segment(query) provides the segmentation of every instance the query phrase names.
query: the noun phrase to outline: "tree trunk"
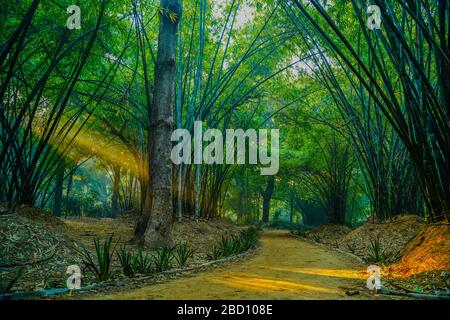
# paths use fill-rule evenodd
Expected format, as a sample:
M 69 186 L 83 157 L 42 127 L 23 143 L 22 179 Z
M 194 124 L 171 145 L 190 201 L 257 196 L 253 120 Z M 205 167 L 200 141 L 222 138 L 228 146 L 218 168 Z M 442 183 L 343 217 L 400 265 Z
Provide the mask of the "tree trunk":
M 242 190 L 239 190 L 238 195 L 237 211 L 238 217 L 238 221 L 243 221 L 245 213 L 245 209 L 244 204 L 243 194 Z
M 273 193 L 275 184 L 275 180 L 274 176 L 269 176 L 267 182 L 266 189 L 261 194 L 263 198 L 263 215 L 262 219 L 265 224 L 269 223 L 270 203 L 271 198 Z
M 292 193 L 290 201 L 290 224 L 294 223 L 293 222 L 294 212 L 294 194 Z
M 59 171 L 56 173 L 55 180 L 55 188 L 53 196 L 53 206 L 52 211 L 54 215 L 58 217 L 62 216 L 62 205 L 63 193 L 64 171 L 64 161 L 61 159 L 57 169 Z
M 119 212 L 119 199 L 120 187 L 121 173 L 121 169 L 119 166 L 113 165 L 113 186 L 112 190 L 111 209 L 111 217 L 114 218 L 118 216 Z
M 145 206 L 144 211 L 149 209 L 149 221 L 144 236 L 145 244 L 154 248 L 170 244 L 170 235 L 173 219 L 173 188 L 172 163 L 170 158 L 172 145 L 171 136 L 174 127 L 173 110 L 175 84 L 176 62 L 177 25 L 181 14 L 181 6 L 178 0 L 161 0 L 160 9 L 160 23 L 158 43 L 158 53 L 155 68 L 154 100 L 151 115 L 149 139 L 149 155 L 151 172 L 150 185 L 150 194 L 151 206 Z

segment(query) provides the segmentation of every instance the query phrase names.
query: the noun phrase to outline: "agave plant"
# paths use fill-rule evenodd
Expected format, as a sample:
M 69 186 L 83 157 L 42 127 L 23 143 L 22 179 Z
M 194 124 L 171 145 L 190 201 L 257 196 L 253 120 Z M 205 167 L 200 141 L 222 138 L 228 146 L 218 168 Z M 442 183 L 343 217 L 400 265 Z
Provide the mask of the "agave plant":
M 125 245 L 122 245 L 118 251 L 117 256 L 121 264 L 123 273 L 125 276 L 132 277 L 134 276 L 136 271 L 135 268 L 135 264 L 133 263 L 134 259 L 133 254 L 126 249 Z
M 171 268 L 171 264 L 174 257 L 173 252 L 175 248 L 176 247 L 161 247 L 163 248 L 159 248 L 153 256 L 153 260 L 156 272 L 162 272 L 167 270 Z
M 184 243 L 176 246 L 174 252 L 174 257 L 179 267 L 181 267 L 185 266 L 188 260 L 193 257 L 194 251 L 194 250 L 189 247 L 186 243 Z
M 131 266 L 135 271 L 136 273 L 143 274 L 148 274 L 153 272 L 152 266 L 153 266 L 154 261 L 151 255 L 145 253 L 141 250 L 140 249 L 133 257 L 132 255 Z
M 392 251 L 390 251 L 383 247 L 382 243 L 379 237 L 376 238 L 370 241 L 370 244 L 367 250 L 367 255 L 365 260 L 369 263 L 375 264 L 382 263 L 380 264 L 385 264 L 393 261 L 397 258 L 398 254 Z
M 115 247 L 117 244 L 113 247 L 111 246 L 112 244 L 113 235 L 109 235 L 104 242 L 102 246 L 97 238 L 94 239 L 95 250 L 96 252 L 96 258 L 83 246 L 79 252 L 82 258 L 82 261 L 86 269 L 92 272 L 98 281 L 105 281 L 111 278 L 112 273 L 111 273 L 110 269 L 113 255 L 115 251 Z
M 233 255 L 236 249 L 235 241 L 233 237 L 227 237 L 223 236 L 220 241 L 219 244 L 220 249 L 223 255 L 224 256 L 228 256 Z
M 217 260 L 223 257 L 223 253 L 220 247 L 216 245 L 211 245 L 213 246 L 210 246 L 208 251 L 207 256 L 209 260 Z

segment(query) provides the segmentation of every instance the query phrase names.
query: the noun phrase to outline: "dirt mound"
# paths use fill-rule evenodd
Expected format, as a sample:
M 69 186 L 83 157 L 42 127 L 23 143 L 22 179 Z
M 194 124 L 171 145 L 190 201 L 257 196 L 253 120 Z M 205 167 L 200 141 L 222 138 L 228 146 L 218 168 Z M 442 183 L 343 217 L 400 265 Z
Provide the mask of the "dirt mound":
M 15 277 L 23 272 L 24 273 L 9 291 L 32 291 L 50 288 L 61 288 L 66 286 L 66 270 L 69 265 L 77 265 L 82 266 L 81 257 L 77 249 L 84 247 L 95 257 L 94 239 L 99 239 L 101 243 L 112 233 L 114 243 L 126 244 L 131 251 L 140 250 L 135 246 L 127 245 L 128 241 L 132 238 L 135 224 L 129 219 L 91 218 L 86 217 L 80 218 L 60 219 L 52 216 L 46 211 L 28 207 L 20 207 L 15 214 L 0 215 L 0 293 L 4 291 Z M 211 245 L 219 241 L 222 236 L 239 233 L 244 227 L 238 227 L 226 221 L 221 220 L 207 221 L 194 221 L 186 220 L 181 223 L 174 223 L 173 240 L 174 244 L 187 243 L 195 250 L 194 259 L 190 262 L 194 265 L 204 263 L 207 259 L 206 255 Z M 111 268 L 115 277 L 122 277 L 122 271 L 116 255 L 114 254 Z M 91 274 L 87 274 L 83 281 L 87 284 L 95 282 Z M 151 249 L 145 249 L 146 253 L 151 253 Z
M 321 226 L 307 233 L 305 237 L 351 253 L 367 261 L 368 264 L 374 264 L 369 255 L 373 255 L 372 243 L 379 242 L 379 253 L 390 257 L 383 261 L 379 261 L 383 267 L 383 277 L 388 288 L 407 292 L 426 293 L 432 294 L 439 293 L 450 293 L 450 225 L 427 225 L 422 217 L 411 215 L 403 215 L 395 218 L 391 221 L 385 222 L 379 222 L 369 218 L 367 223 L 351 231 L 341 226 L 327 225 Z
M 326 244 L 328 245 L 337 246 L 340 239 L 341 239 L 350 232 L 351 232 L 351 228 L 347 226 L 341 225 L 328 224 L 326 225 L 322 225 L 306 233 L 306 238 L 310 239 L 317 242 Z
M 394 284 L 399 288 L 416 292 L 437 293 L 443 293 L 450 294 L 450 225 L 427 225 L 409 242 L 405 248 L 403 256 L 399 262 L 389 267 L 387 271 L 387 276 L 390 282 Z
M 33 222 L 38 223 L 44 225 L 48 227 L 63 227 L 65 226 L 64 222 L 60 219 L 54 216 L 49 212 L 42 209 L 28 206 L 21 206 L 16 209 L 16 214 L 19 216 L 24 217 Z
M 409 242 L 405 249 L 405 254 L 399 262 L 391 267 L 391 271 L 397 276 L 402 277 L 408 277 L 414 274 L 432 271 L 437 271 L 450 270 L 450 225 L 429 225 L 424 228 L 413 240 Z
M 118 218 L 119 219 L 126 222 L 132 223 L 136 223 L 140 215 L 140 210 L 136 209 L 130 209 L 132 210 L 128 210 L 121 213 Z
M 120 219 L 104 218 L 95 218 L 83 217 L 81 218 L 73 218 L 65 219 L 64 222 L 67 227 L 66 234 L 69 239 L 74 242 L 82 245 L 88 249 L 95 251 L 93 240 L 96 238 L 102 241 L 112 234 L 114 242 L 118 241 L 121 244 L 125 244 L 132 238 L 134 227 L 134 223 Z
M 93 238 L 105 239 L 109 234 L 114 234 L 114 240 L 123 243 L 127 243 L 133 236 L 135 225 L 134 219 L 88 218 L 85 217 L 81 218 L 73 218 L 65 220 L 67 227 L 67 234 L 70 239 L 87 247 L 93 249 Z M 179 243 L 187 243 L 198 252 L 203 254 L 207 252 L 210 246 L 220 240 L 222 236 L 236 234 L 245 227 L 241 227 L 234 225 L 230 222 L 220 219 L 209 221 L 200 220 L 198 221 L 184 219 L 181 223 L 175 221 L 172 233 L 172 239 L 174 244 Z
M 12 291 L 21 290 L 34 290 L 50 286 L 55 286 L 59 284 L 66 271 L 67 266 L 78 262 L 73 245 L 63 234 L 59 233 L 53 228 L 46 227 L 40 219 L 46 215 L 46 212 L 37 213 L 37 209 L 32 211 L 33 220 L 19 214 L 14 214 L 6 216 L 0 216 L 0 292 L 5 290 L 9 283 L 20 273 L 24 275 L 19 277 L 18 282 L 11 289 Z M 36 223 L 36 216 L 40 222 Z
M 403 255 L 405 247 L 424 227 L 425 223 L 421 217 L 410 215 L 403 215 L 397 217 L 391 221 L 380 223 L 367 223 L 355 229 L 343 237 L 339 242 L 339 248 L 352 253 L 364 259 L 367 257 L 368 251 L 372 241 L 379 239 L 382 249 L 393 254 L 399 258 Z
M 210 246 L 218 242 L 223 236 L 236 235 L 242 230 L 246 228 L 237 226 L 227 221 L 218 219 L 211 221 L 206 221 L 198 220 L 200 221 L 186 220 L 181 223 L 175 223 L 172 236 L 173 236 L 173 243 L 186 243 L 195 248 L 200 253 L 205 255 L 209 251 Z

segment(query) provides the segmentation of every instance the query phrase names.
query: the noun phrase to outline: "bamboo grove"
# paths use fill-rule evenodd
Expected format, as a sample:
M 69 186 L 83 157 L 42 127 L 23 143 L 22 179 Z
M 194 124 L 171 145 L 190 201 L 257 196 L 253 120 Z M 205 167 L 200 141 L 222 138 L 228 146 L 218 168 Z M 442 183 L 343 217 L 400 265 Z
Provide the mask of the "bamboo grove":
M 366 5 L 363 1 L 352 1 L 348 5 L 354 12 L 356 22 L 352 25 L 357 35 L 357 43 L 353 46 L 334 20 L 317 1 L 310 1 L 316 10 L 313 17 L 298 0 L 285 6 L 293 21 L 309 36 L 303 39 L 320 52 L 317 62 L 321 80 L 333 96 L 342 114 L 349 122 L 351 136 L 365 166 L 374 211 L 389 216 L 397 213 L 420 209 L 416 202 L 423 201 L 430 221 L 448 220 L 449 186 L 448 164 L 449 148 L 449 40 L 448 1 L 373 1 L 380 7 L 382 28 L 373 32 L 367 29 L 364 16 Z M 351 93 L 343 92 L 340 82 L 325 56 L 325 50 L 343 70 L 345 79 L 350 83 Z M 416 185 L 421 189 L 421 198 L 417 200 Z
M 252 166 L 188 164 L 173 166 L 170 180 L 173 196 L 172 219 L 211 219 L 235 211 L 239 220 L 268 222 L 272 200 L 286 204 L 289 212 L 300 211 L 303 221 L 325 221 L 349 224 L 368 198 L 371 215 L 383 220 L 407 212 L 425 216 L 431 223 L 449 219 L 449 206 L 450 6 L 448 1 L 372 0 L 381 12 L 380 29 L 372 29 L 367 24 L 367 2 L 359 0 L 333 2 L 289 0 L 249 1 L 231 0 L 214 3 L 208 0 L 177 1 L 178 10 L 167 9 L 165 1 L 129 1 L 103 0 L 83 5 L 81 30 L 69 30 L 66 25 L 68 1 L 53 2 L 33 0 L 14 6 L 6 3 L 8 15 L 3 16 L 0 46 L 0 198 L 12 210 L 22 204 L 50 208 L 57 215 L 77 209 L 76 203 L 69 205 L 75 174 L 90 158 L 102 159 L 97 169 L 108 172 L 111 183 L 111 215 L 133 209 L 141 213 L 135 232 L 135 241 L 141 241 L 149 222 L 154 192 L 153 175 L 158 169 L 153 143 L 162 135 L 154 122 L 159 87 L 158 64 L 160 21 L 168 21 L 176 27 L 172 129 L 183 128 L 193 133 L 195 121 L 202 121 L 204 130 L 215 127 L 224 132 L 228 128 L 281 128 L 281 168 L 277 177 L 260 177 Z M 242 23 L 244 12 L 250 12 L 250 23 Z

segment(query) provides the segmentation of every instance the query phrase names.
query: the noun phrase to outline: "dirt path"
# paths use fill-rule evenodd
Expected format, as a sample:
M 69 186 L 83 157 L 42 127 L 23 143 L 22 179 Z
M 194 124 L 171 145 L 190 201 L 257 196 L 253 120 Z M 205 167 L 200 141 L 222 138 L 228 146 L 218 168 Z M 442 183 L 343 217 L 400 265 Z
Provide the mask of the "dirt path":
M 362 271 L 364 267 L 349 257 L 329 249 L 302 241 L 292 237 L 285 231 L 267 231 L 262 234 L 261 245 L 256 254 L 246 261 L 217 268 L 187 277 L 177 279 L 164 283 L 108 294 L 89 296 L 88 299 L 254 299 L 365 299 L 372 298 L 365 286 L 365 275 Z M 348 289 L 357 290 L 361 293 L 350 297 L 345 293 Z

